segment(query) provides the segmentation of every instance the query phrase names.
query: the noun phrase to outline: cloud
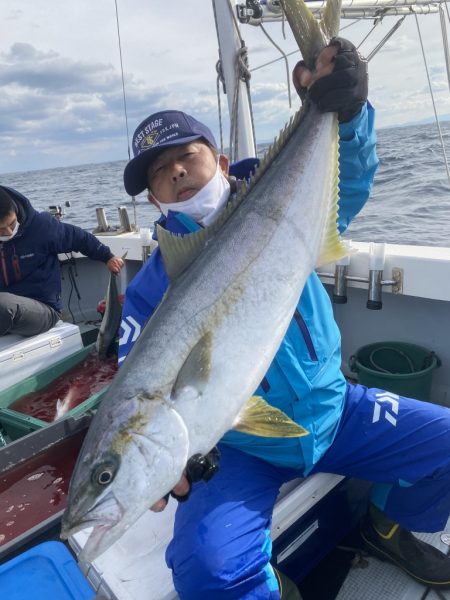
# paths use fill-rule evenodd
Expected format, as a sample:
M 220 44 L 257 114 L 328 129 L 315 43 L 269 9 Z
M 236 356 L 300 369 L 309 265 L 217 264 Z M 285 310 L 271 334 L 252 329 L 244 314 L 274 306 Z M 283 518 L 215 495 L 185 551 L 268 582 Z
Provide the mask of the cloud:
M 0 41 L 0 172 L 126 159 L 128 148 L 114 4 L 79 0 L 75 3 L 62 3 L 58 0 L 15 0 L 13 4 L 0 8 L 0 17 L 4 24 Z M 143 4 L 141 0 L 128 0 L 119 4 L 120 24 L 129 131 L 131 135 L 138 123 L 150 113 L 167 108 L 177 108 L 194 114 L 206 122 L 218 138 L 220 130 L 218 115 L 215 68 L 218 52 L 212 5 L 204 0 L 196 0 Z M 377 109 L 377 126 L 403 123 L 432 114 L 414 20 L 408 17 L 396 33 L 370 63 L 370 97 Z M 258 139 L 273 139 L 300 102 L 292 89 L 293 108 L 289 110 L 285 64 L 282 60 L 251 72 L 252 104 Z M 444 105 L 446 73 L 435 22 L 431 16 L 423 19 L 422 31 L 430 58 L 430 71 L 438 101 Z M 254 68 L 280 57 L 280 53 L 267 39 L 260 28 L 243 26 L 241 30 L 244 41 L 250 50 L 250 67 Z M 288 53 L 297 46 L 287 26 L 284 40 L 281 24 L 267 23 L 267 32 Z M 362 49 L 373 49 L 396 21 L 385 18 L 363 44 Z M 344 31 L 356 44 L 366 36 L 371 23 L 359 23 Z M 223 138 L 228 145 L 228 97 L 221 96 Z M 290 69 L 299 56 L 289 56 Z

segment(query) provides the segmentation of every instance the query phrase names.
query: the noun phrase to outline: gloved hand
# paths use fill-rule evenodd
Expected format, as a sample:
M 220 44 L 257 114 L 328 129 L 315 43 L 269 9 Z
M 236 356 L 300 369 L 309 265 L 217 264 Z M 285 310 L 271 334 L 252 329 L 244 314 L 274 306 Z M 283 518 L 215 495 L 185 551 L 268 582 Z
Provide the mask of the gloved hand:
M 218 470 L 220 462 L 220 452 L 216 446 L 210 452 L 205 455 L 197 454 L 193 455 L 188 461 L 185 470 L 185 476 L 190 484 L 203 480 L 205 482 L 209 481 Z M 189 498 L 190 490 L 187 494 L 182 496 L 176 495 L 172 491 L 170 495 L 180 502 L 184 502 Z
M 300 81 L 302 69 L 306 69 L 305 61 L 299 61 L 294 68 L 293 82 L 303 103 L 307 93 L 311 101 L 315 103 L 322 112 L 337 112 L 339 121 L 341 123 L 350 121 L 361 109 L 367 100 L 368 92 L 368 75 L 367 60 L 363 58 L 353 44 L 344 38 L 336 37 L 330 41 L 329 47 L 337 47 L 337 52 L 331 59 L 332 67 L 331 72 L 325 68 L 323 76 L 319 74 L 317 78 L 313 76 L 311 86 L 302 86 Z M 326 47 L 318 57 L 315 65 L 321 64 L 321 57 L 325 55 L 325 60 L 331 60 L 326 58 L 330 54 Z

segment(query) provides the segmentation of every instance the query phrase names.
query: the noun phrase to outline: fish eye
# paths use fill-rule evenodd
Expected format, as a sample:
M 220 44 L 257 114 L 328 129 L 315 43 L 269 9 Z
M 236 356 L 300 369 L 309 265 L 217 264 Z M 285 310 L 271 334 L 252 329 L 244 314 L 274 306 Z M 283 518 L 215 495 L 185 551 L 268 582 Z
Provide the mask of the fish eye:
M 105 486 L 110 484 L 113 480 L 116 472 L 114 466 L 110 465 L 102 464 L 94 471 L 92 478 L 93 482 L 101 486 Z

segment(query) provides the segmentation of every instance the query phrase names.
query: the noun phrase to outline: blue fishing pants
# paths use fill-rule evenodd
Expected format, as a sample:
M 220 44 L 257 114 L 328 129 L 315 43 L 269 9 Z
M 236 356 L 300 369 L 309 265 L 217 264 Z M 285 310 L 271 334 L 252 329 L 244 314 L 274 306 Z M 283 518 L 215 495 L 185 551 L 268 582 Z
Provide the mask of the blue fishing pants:
M 189 501 L 178 505 L 174 529 L 174 537 L 167 550 L 166 560 L 173 573 L 175 587 L 182 600 L 276 600 L 280 598 L 277 582 L 269 562 L 271 555 L 270 527 L 273 509 L 281 484 L 302 474 L 294 470 L 281 468 L 222 444 L 220 471 L 207 483 L 194 484 Z M 372 494 L 372 501 L 391 518 L 410 530 L 431 532 L 443 529 L 450 513 L 450 409 L 402 397 L 377 389 L 367 389 L 362 386 L 348 386 L 344 412 L 334 442 L 310 473 L 329 472 L 376 482 Z

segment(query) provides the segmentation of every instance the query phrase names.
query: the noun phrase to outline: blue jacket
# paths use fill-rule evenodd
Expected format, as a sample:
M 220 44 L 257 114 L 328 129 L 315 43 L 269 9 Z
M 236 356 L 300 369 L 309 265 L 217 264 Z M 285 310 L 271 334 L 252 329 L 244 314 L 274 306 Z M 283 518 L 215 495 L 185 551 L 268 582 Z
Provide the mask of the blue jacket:
M 317 275 L 313 273 L 307 280 L 295 313 L 281 346 L 256 392 L 309 430 L 310 435 L 294 439 L 263 438 L 231 431 L 221 441 L 280 466 L 299 469 L 306 475 L 332 443 L 342 413 L 346 386 L 341 370 L 340 332 L 334 320 L 332 308 L 328 295 Z M 340 125 L 340 204 L 339 227 L 343 232 L 353 217 L 360 211 L 369 196 L 378 162 L 375 149 L 374 110 L 368 103 L 351 122 Z M 119 349 L 119 363 L 124 360 L 140 330 L 158 305 L 168 285 L 168 281 L 160 252 L 157 248 L 130 284 L 126 291 Z M 168 217 L 159 219 L 164 227 L 176 233 L 186 233 L 199 227 L 184 214 L 169 211 Z
M 106 263 L 113 255 L 108 247 L 103 244 L 92 234 L 76 226 L 60 222 L 48 212 L 37 212 L 26 197 L 11 188 L 0 186 L 12 197 L 17 207 L 17 215 L 20 226 L 14 238 L 6 242 L 0 242 L 0 291 L 27 297 L 40 301 L 59 311 L 61 307 L 61 279 L 58 253 L 80 252 L 92 259 L 98 260 Z

